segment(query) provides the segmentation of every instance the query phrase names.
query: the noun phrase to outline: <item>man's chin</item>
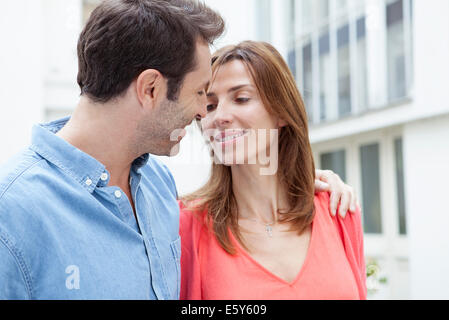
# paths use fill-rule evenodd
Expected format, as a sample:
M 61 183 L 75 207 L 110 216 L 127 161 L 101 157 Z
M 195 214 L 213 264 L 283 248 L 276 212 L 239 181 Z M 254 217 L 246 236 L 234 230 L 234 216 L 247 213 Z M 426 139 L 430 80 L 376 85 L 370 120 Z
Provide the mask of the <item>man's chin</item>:
M 180 142 L 176 142 L 170 141 L 170 143 L 169 144 L 164 146 L 165 147 L 160 147 L 158 151 L 158 155 L 161 156 L 173 157 L 178 155 L 180 151 Z
M 181 145 L 179 141 L 178 143 L 173 146 L 170 150 L 167 155 L 169 157 L 173 157 L 178 155 L 180 151 L 180 145 Z

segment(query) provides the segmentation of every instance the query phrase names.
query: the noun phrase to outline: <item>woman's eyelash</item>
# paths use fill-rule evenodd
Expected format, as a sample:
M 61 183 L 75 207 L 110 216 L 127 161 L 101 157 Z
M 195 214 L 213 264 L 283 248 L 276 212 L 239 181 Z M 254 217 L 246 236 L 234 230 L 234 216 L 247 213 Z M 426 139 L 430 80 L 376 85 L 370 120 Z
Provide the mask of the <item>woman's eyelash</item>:
M 208 106 L 207 104 L 207 110 L 208 112 L 213 111 L 216 107 L 217 106 L 213 104 L 209 104 Z
M 234 100 L 238 103 L 245 103 L 251 100 L 249 99 L 251 98 L 242 97 L 241 98 L 237 98 Z M 207 108 L 207 112 L 210 112 L 216 109 L 217 105 L 215 104 L 208 104 L 206 108 Z

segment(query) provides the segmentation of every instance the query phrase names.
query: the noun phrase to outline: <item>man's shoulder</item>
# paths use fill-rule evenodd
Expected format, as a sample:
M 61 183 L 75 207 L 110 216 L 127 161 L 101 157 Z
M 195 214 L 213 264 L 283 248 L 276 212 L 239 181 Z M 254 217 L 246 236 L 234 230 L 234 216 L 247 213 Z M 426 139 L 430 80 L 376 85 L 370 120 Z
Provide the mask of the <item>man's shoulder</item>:
M 27 149 L 12 157 L 5 163 L 0 167 L 0 204 L 2 201 L 3 197 L 6 192 L 11 189 L 14 185 L 22 183 L 33 183 L 24 177 L 37 165 L 44 159 L 34 152 L 28 149 Z

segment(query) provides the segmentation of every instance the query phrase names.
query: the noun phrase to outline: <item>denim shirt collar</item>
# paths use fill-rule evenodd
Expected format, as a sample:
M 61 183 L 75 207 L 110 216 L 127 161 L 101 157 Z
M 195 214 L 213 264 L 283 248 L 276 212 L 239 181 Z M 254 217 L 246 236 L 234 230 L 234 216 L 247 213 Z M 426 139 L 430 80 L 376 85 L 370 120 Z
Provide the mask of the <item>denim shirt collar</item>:
M 66 117 L 61 119 L 47 123 L 34 125 L 32 129 L 32 140 L 30 148 L 51 163 L 58 167 L 77 181 L 83 187 L 92 193 L 98 185 L 106 186 L 110 176 L 104 165 L 94 158 L 86 153 L 78 149 L 55 134 L 64 127 L 71 117 Z M 149 154 L 145 154 L 135 160 L 132 165 L 132 169 L 136 171 L 142 167 L 148 162 Z M 100 179 L 105 172 L 107 175 L 107 180 Z

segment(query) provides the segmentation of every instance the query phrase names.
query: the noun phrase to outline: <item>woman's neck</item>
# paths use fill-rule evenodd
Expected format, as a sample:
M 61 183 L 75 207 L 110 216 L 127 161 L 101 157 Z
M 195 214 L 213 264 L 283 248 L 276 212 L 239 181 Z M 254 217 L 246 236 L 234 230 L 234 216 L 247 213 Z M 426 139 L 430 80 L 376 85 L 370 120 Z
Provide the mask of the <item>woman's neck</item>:
M 286 209 L 287 203 L 286 193 L 279 182 L 277 175 L 261 175 L 258 165 L 236 165 L 231 168 L 232 175 L 233 191 L 236 199 L 239 212 L 239 219 L 246 219 L 257 220 L 264 223 L 270 223 L 278 221 L 278 209 Z

